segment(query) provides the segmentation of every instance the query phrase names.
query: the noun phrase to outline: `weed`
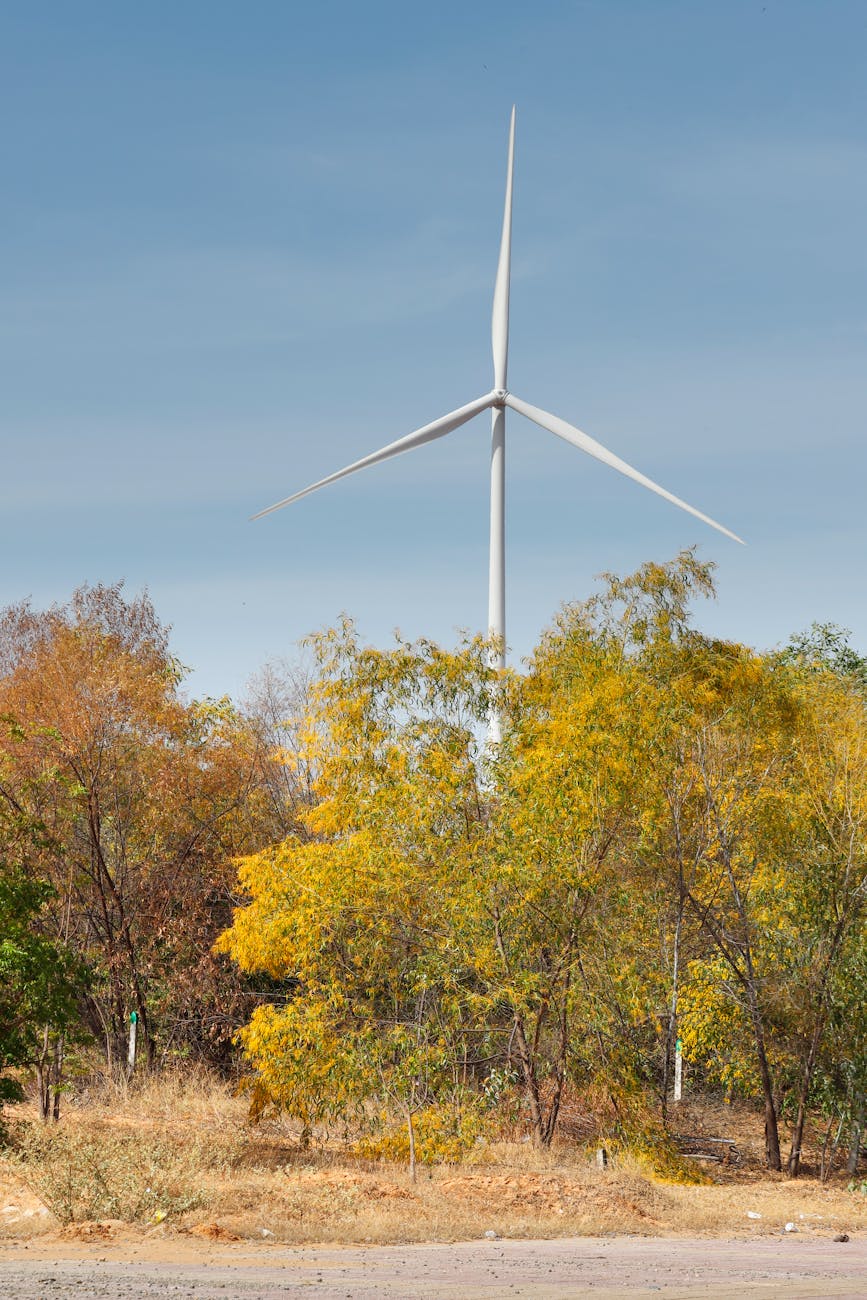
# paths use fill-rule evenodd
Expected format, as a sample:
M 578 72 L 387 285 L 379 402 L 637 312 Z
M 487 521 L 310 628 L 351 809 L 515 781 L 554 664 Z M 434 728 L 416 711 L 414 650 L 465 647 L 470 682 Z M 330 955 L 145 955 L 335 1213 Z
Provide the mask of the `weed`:
M 80 1132 L 63 1128 L 55 1130 L 23 1124 L 13 1133 L 13 1152 L 21 1178 L 62 1224 L 112 1217 L 130 1222 L 159 1222 L 197 1207 L 203 1200 L 196 1176 L 204 1160 L 198 1143 L 180 1145 L 169 1140 L 132 1133 L 117 1134 Z

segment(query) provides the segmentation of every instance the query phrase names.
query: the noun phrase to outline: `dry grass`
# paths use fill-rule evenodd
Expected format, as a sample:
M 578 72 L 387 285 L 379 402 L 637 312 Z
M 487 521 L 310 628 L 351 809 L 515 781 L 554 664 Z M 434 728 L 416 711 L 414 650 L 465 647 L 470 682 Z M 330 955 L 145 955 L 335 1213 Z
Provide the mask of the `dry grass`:
M 205 1074 L 191 1073 L 126 1084 L 95 1082 L 67 1107 L 59 1128 L 44 1130 L 25 1105 L 9 1110 L 18 1148 L 0 1156 L 0 1237 L 66 1230 L 86 1239 L 116 1232 L 120 1223 L 137 1224 L 137 1232 L 187 1232 L 215 1240 L 239 1238 L 292 1242 L 399 1242 L 477 1238 L 487 1231 L 506 1237 L 539 1237 L 609 1233 L 738 1235 L 778 1232 L 790 1221 L 802 1232 L 825 1235 L 867 1230 L 867 1197 L 846 1190 L 844 1179 L 822 1188 L 812 1177 L 794 1182 L 759 1172 L 760 1123 L 751 1111 L 692 1107 L 680 1116 L 681 1126 L 735 1137 L 747 1157 L 744 1168 L 715 1172 L 710 1185 L 692 1187 L 662 1183 L 636 1158 L 620 1155 L 607 1169 L 597 1169 L 588 1151 L 573 1143 L 540 1152 L 526 1142 L 481 1143 L 462 1164 L 423 1169 L 413 1185 L 404 1166 L 355 1158 L 333 1138 L 308 1151 L 300 1148 L 297 1132 L 288 1124 L 247 1125 L 245 1101 Z
M 237 1091 L 204 1068 L 192 1066 L 188 1069 L 138 1076 L 130 1083 L 125 1076 L 115 1077 L 103 1072 L 96 1072 L 87 1078 L 64 1103 L 64 1122 L 71 1124 L 103 1122 L 121 1125 L 167 1128 L 196 1126 L 206 1131 L 219 1130 L 228 1126 L 245 1127 L 247 1118 L 247 1104 Z M 8 1113 L 24 1111 L 27 1107 L 17 1107 Z

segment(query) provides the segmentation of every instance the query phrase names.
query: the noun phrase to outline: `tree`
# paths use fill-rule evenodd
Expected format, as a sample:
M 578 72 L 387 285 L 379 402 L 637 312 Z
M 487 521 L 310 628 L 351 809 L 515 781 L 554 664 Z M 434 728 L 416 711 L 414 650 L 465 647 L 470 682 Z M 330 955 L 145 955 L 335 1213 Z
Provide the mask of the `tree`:
M 312 668 L 305 659 L 294 664 L 286 659 L 268 662 L 251 680 L 242 712 L 244 720 L 256 742 L 261 759 L 258 783 L 262 798 L 260 822 L 262 833 L 270 844 L 292 833 L 304 834 L 302 812 L 313 802 L 313 775 L 305 761 L 302 731 L 310 714 L 313 685 Z
M 836 624 L 814 622 L 808 630 L 792 637 L 779 656 L 780 662 L 799 664 L 809 670 L 829 671 L 840 678 L 847 679 L 851 685 L 864 692 L 867 688 L 867 660 L 851 647 L 848 640 L 850 631 Z
M 261 1099 L 293 1110 L 305 1123 L 384 1088 L 383 1078 L 403 1079 L 403 1098 L 482 1083 L 491 1071 L 514 1072 L 523 1086 L 536 1140 L 547 1145 L 554 1136 L 565 1082 L 603 1075 L 615 1091 L 630 1073 L 632 1005 L 643 975 L 629 960 L 629 847 L 635 836 L 635 752 L 648 742 L 647 718 L 635 705 L 641 677 L 609 619 L 618 591 L 607 602 L 568 610 L 535 656 L 528 675 L 500 683 L 506 734 L 496 753 L 483 740 L 494 681 L 483 642 L 468 642 L 452 655 L 424 641 L 385 653 L 360 647 L 350 623 L 316 641 L 321 675 L 307 732 L 306 769 L 314 773 L 313 804 L 303 814 L 303 832 L 242 862 L 241 880 L 249 899 L 219 943 L 247 972 L 260 970 L 288 985 L 285 1005 L 257 1010 L 242 1037 Z M 704 572 L 687 556 L 669 572 L 657 566 L 644 575 L 660 619 L 669 622 Z
M 69 1030 L 75 1032 L 77 1017 L 77 998 L 85 982 L 85 973 L 67 949 L 38 931 L 40 918 L 53 899 L 51 885 L 27 872 L 29 853 L 40 847 L 44 839 L 43 829 L 23 816 L 7 812 L 0 816 L 0 839 L 3 845 L 0 860 L 0 1101 L 20 1100 L 23 1094 L 18 1080 L 6 1072 L 17 1067 L 37 1067 L 41 1117 L 59 1117 L 62 1060 L 47 1058 L 47 1046 L 53 1030 L 60 1042 Z
M 715 950 L 715 956 L 693 960 L 681 999 L 684 1043 L 695 1050 L 704 1041 L 696 1026 L 718 1030 L 723 1021 L 702 1020 L 700 993 L 711 991 L 718 1014 L 720 998 L 733 1000 L 752 1048 L 764 1106 L 767 1160 L 771 1168 L 780 1168 L 778 1110 L 768 1050 L 768 1009 L 763 939 L 776 882 L 775 871 L 786 830 L 785 764 L 788 753 L 787 702 L 760 657 L 741 647 L 693 641 L 668 692 L 674 706 L 666 775 L 655 815 L 647 820 L 646 837 L 658 845 L 660 832 L 668 846 L 668 867 L 673 888 Z M 655 853 L 664 863 L 666 851 Z
M 841 676 L 836 672 L 810 673 L 800 685 L 803 701 L 797 737 L 796 764 L 800 798 L 801 833 L 792 839 L 798 861 L 791 889 L 790 915 L 798 930 L 800 978 L 797 985 L 801 1015 L 797 1017 L 796 1048 L 801 1067 L 788 1169 L 794 1177 L 799 1171 L 805 1118 L 824 1037 L 836 1001 L 849 996 L 847 973 L 864 947 L 864 920 L 867 909 L 867 718 L 860 680 L 848 671 Z
M 233 882 L 230 856 L 262 842 L 259 826 L 263 805 L 258 777 L 263 754 L 256 737 L 228 701 L 185 702 L 180 693 L 182 669 L 170 653 L 168 635 L 145 595 L 126 600 L 120 585 L 81 588 L 67 605 L 39 613 L 26 604 L 8 609 L 0 620 L 0 710 L 15 720 L 15 729 L 0 739 L 0 798 L 7 809 L 23 812 L 46 827 L 45 839 L 27 867 L 52 885 L 55 903 L 41 918 L 47 934 L 72 948 L 93 972 L 83 1008 L 85 1022 L 111 1062 L 125 1062 L 129 1015 L 135 1010 L 145 1059 L 154 1061 L 158 1042 L 219 1050 L 237 1026 L 240 991 L 233 971 L 211 953 L 211 941 L 229 920 Z
M 699 561 L 693 551 L 684 551 L 668 564 L 649 563 L 625 578 L 606 573 L 602 590 L 582 604 L 569 607 L 558 622 L 558 629 L 571 628 L 569 636 L 561 637 L 551 664 L 567 706 L 576 688 L 589 691 L 592 699 L 611 691 L 586 671 L 584 663 L 574 661 L 575 648 L 586 643 L 605 655 L 607 677 L 622 697 L 620 749 L 626 784 L 619 842 L 614 847 L 620 888 L 601 905 L 609 971 L 597 985 L 594 1001 L 600 1006 L 600 991 L 608 989 L 608 1037 L 629 1046 L 630 1068 L 645 1080 L 653 1076 L 653 1055 L 662 1053 L 661 1085 L 663 1117 L 675 1040 L 686 905 L 685 880 L 695 848 L 686 835 L 694 784 L 684 760 L 684 726 L 692 705 L 681 687 L 706 643 L 691 627 L 691 605 L 696 598 L 714 596 L 713 565 Z M 623 935 L 623 945 L 612 944 L 611 935 Z
M 362 647 L 350 622 L 314 640 L 318 679 L 309 694 L 306 723 L 291 733 L 293 781 L 304 774 L 285 840 L 241 862 L 243 898 L 218 946 L 246 971 L 273 979 L 281 999 L 256 1011 L 240 1037 L 255 1074 L 255 1104 L 285 1107 L 310 1124 L 388 1096 L 411 1124 L 415 1107 L 486 1091 L 486 1079 L 518 1080 L 537 1142 L 551 1143 L 567 1085 L 604 1090 L 624 1135 L 650 1120 L 641 1098 L 653 1086 L 665 1094 L 677 1034 L 709 1078 L 762 1097 L 768 1166 L 781 1169 L 780 1115 L 794 1115 L 789 1171 L 796 1174 L 806 1113 L 819 1096 L 842 1095 L 854 1120 L 863 1074 L 863 1027 L 856 987 L 864 949 L 864 697 L 854 672 L 815 654 L 771 655 L 700 635 L 691 625 L 691 603 L 713 592 L 712 569 L 686 551 L 668 565 L 648 564 L 626 579 L 607 575 L 599 594 L 563 609 L 522 673 L 492 674 L 484 641 L 466 641 L 452 654 L 424 640 L 382 652 Z M 485 740 L 485 721 L 494 696 L 502 713 L 502 741 L 494 748 Z M 827 1035 L 849 1024 L 845 1067 Z
M 298 1116 L 304 1125 L 354 1111 L 368 1097 L 396 1098 L 410 1126 L 417 1107 L 460 1092 L 466 1073 L 479 1068 L 480 989 L 466 955 L 477 906 L 472 883 L 486 831 L 479 732 L 487 715 L 491 674 L 484 645 L 478 641 L 452 656 L 425 642 L 384 653 L 361 648 L 350 623 L 314 643 L 322 672 L 306 730 L 305 767 L 316 775 L 313 797 L 300 812 L 300 827 L 281 844 L 243 860 L 239 876 L 249 898 L 218 945 L 249 972 L 262 972 L 284 985 L 285 1002 L 256 1009 L 241 1039 L 256 1072 L 255 1106 L 276 1105 Z
M 696 921 L 713 941 L 716 955 L 692 962 L 685 998 L 685 1039 L 721 1080 L 744 1084 L 757 1077 L 764 1099 L 769 1167 L 782 1168 L 777 1119 L 785 1098 L 792 1097 L 793 1129 L 787 1168 L 792 1177 L 799 1172 L 803 1131 L 825 1035 L 852 947 L 863 943 L 867 848 L 864 798 L 867 787 L 867 716 L 858 684 L 815 665 L 751 655 L 741 649 L 728 675 L 718 704 L 694 733 L 690 756 L 699 795 L 693 831 L 700 849 L 686 896 Z M 744 1059 L 744 1032 L 753 1040 L 753 1065 Z

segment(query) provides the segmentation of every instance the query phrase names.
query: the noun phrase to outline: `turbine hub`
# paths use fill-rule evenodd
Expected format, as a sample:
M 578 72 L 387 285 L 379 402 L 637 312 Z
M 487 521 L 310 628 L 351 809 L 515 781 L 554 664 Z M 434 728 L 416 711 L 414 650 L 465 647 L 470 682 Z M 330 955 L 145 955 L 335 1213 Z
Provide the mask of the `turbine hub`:
M 498 389 L 493 392 L 492 406 L 496 408 L 502 409 L 505 407 L 507 394 L 507 390 L 503 389 Z

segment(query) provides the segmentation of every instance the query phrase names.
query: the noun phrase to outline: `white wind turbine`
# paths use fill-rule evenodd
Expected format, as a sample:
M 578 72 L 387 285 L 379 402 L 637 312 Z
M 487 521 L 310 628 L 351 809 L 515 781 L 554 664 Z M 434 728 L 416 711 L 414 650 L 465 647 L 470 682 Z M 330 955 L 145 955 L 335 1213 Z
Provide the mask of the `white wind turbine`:
M 484 395 L 251 516 L 256 520 L 344 477 L 449 434 L 486 409 L 492 408 L 489 599 L 488 629 L 495 646 L 494 665 L 505 668 L 505 408 L 509 408 L 676 505 L 737 542 L 744 544 L 736 534 L 646 477 L 578 428 L 507 391 L 512 204 L 515 128 L 515 107 L 511 115 L 504 216 L 492 311 L 492 344 L 494 367 L 494 388 Z M 491 722 L 492 738 L 498 739 L 499 723 L 495 715 Z

